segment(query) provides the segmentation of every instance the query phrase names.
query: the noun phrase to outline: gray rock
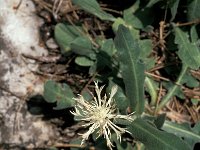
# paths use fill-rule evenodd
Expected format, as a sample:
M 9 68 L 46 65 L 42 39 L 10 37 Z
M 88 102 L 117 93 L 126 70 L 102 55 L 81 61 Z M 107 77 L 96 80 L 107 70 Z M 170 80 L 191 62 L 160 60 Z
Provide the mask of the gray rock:
M 46 41 L 46 46 L 51 49 L 57 49 L 58 47 L 58 46 L 54 40 L 55 39 L 51 38 Z
M 38 30 L 41 23 L 41 20 L 34 14 L 35 8 L 32 1 L 23 1 L 17 11 L 12 9 L 19 4 L 19 0 L 9 0 L 11 1 L 0 0 L 0 144 L 17 145 L 23 146 L 27 148 L 33 148 L 44 147 L 48 143 L 52 143 L 49 141 L 54 141 L 57 137 L 54 135 L 59 135 L 55 130 L 53 125 L 43 121 L 41 117 L 32 115 L 27 111 L 27 107 L 26 100 L 32 95 L 41 94 L 43 91 L 43 87 L 44 81 L 34 74 L 32 71 L 36 71 L 38 68 L 37 62 L 28 60 L 24 58 L 21 54 L 23 53 L 35 56 L 43 56 L 47 55 L 47 50 L 39 46 L 39 34 Z

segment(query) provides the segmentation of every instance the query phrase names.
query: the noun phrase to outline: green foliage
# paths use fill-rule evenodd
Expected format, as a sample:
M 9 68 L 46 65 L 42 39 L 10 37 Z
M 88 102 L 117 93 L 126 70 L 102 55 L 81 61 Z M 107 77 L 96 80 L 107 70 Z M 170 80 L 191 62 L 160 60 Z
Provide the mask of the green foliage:
M 166 114 L 162 114 L 158 116 L 154 119 L 153 123 L 157 126 L 156 127 L 159 129 L 161 129 L 164 123 L 166 118 Z
M 153 13 L 153 9 L 152 9 L 148 7 L 139 7 L 140 3 L 140 1 L 138 0 L 134 3 L 134 5 L 129 8 L 125 10 L 124 9 L 123 15 L 125 22 L 135 28 L 142 29 L 143 29 L 152 23 L 154 19 Z
M 55 30 L 55 36 L 56 40 L 60 47 L 61 47 L 62 53 L 69 53 L 69 52 L 71 49 L 70 45 L 72 41 L 76 39 L 76 37 L 81 36 L 80 29 L 81 31 L 81 28 L 77 26 L 76 27 L 74 26 L 61 23 L 60 23 L 56 25 Z
M 153 48 L 152 41 L 148 39 L 144 39 L 146 40 L 139 40 L 139 44 L 141 48 L 140 56 L 139 56 L 144 62 L 146 58 L 147 60 L 147 58 L 151 53 Z
M 116 52 L 116 50 L 114 46 L 113 39 L 106 39 L 108 40 L 104 40 L 101 46 L 100 50 L 104 52 L 109 56 L 112 57 Z
M 50 103 L 56 103 L 56 107 L 54 109 L 60 110 L 58 109 L 64 109 L 66 108 L 73 107 L 75 103 L 73 99 L 71 99 L 75 96 L 74 95 L 72 91 L 68 85 L 66 84 L 62 84 L 62 85 L 50 80 L 46 82 L 44 86 L 44 94 L 43 94 L 46 101 Z
M 93 46 L 90 40 L 89 39 L 84 33 L 81 27 L 79 26 L 74 26 L 60 23 L 56 25 L 55 30 L 55 37 L 57 42 L 61 48 L 62 51 L 61 51 L 64 55 L 68 55 L 72 53 L 74 53 L 82 56 L 78 56 L 75 60 L 75 63 L 81 66 L 87 67 L 95 65 L 94 64 L 95 59 L 96 61 L 96 54 L 93 48 Z
M 181 84 L 183 84 L 185 74 L 186 74 L 188 67 L 185 65 L 183 65 L 181 72 L 176 82 L 177 83 L 172 86 L 169 86 L 167 94 L 162 98 L 161 102 L 157 108 L 156 110 L 157 112 L 167 104 L 174 95 L 179 95 L 181 90 L 180 87 Z
M 200 2 L 199 0 L 188 0 L 189 3 L 188 8 L 188 14 L 187 12 L 188 21 L 192 21 L 196 20 L 200 18 L 200 12 L 199 14 L 200 8 L 200 4 L 199 6 Z
M 163 125 L 162 129 L 168 132 L 176 135 L 182 138 L 184 138 L 185 141 L 189 144 L 190 144 L 191 147 L 194 147 L 195 143 L 199 142 L 200 140 L 200 122 L 198 123 L 192 128 L 191 127 L 188 123 L 178 124 L 173 122 L 165 121 L 164 125 Z
M 145 83 L 147 91 L 148 91 L 151 96 L 151 105 L 154 105 L 155 106 L 158 95 L 157 93 L 158 89 L 158 85 L 155 81 L 148 77 L 145 78 Z
M 178 54 L 183 63 L 187 65 L 189 67 L 193 69 L 198 69 L 200 66 L 200 53 L 199 48 L 195 43 L 191 43 L 188 38 L 188 34 L 180 29 L 181 28 L 176 27 L 174 28 L 175 30 L 175 43 L 178 44 L 179 49 Z
M 121 18 L 117 18 L 113 24 L 112 23 L 112 28 L 115 33 L 117 32 L 118 28 L 118 26 L 122 24 L 122 25 L 127 26 L 129 25 L 125 22 L 125 20 Z
M 79 137 L 78 139 L 74 139 L 69 143 L 72 145 L 80 145 L 81 143 L 81 139 Z M 76 146 L 72 147 L 71 146 L 70 150 L 82 150 L 82 148 L 80 147 L 74 147 Z M 85 149 L 87 149 L 86 147 Z
M 144 81 L 145 77 L 144 72 L 144 65 L 138 58 L 140 54 L 140 49 L 139 44 L 137 40 L 133 38 L 131 32 L 125 27 L 121 25 L 118 30 L 117 34 L 115 38 L 115 45 L 117 49 L 120 60 L 121 70 L 126 89 L 126 94 L 128 98 L 129 103 L 132 110 L 132 111 L 136 111 L 137 114 L 141 114 L 144 110 Z
M 199 100 L 194 98 L 192 98 L 191 101 L 194 106 L 197 106 L 199 102 Z
M 177 13 L 177 11 L 180 0 L 171 0 L 169 4 L 170 10 L 171 10 L 171 14 L 172 16 L 170 21 L 173 21 L 174 20 Z
M 166 121 L 165 115 L 158 115 L 160 110 L 175 96 L 184 101 L 189 98 L 185 96 L 182 90 L 185 87 L 192 89 L 199 86 L 199 80 L 192 76 L 190 69 L 198 70 L 200 66 L 199 29 L 199 24 L 194 24 L 200 17 L 200 0 L 190 0 L 183 2 L 179 0 L 152 0 L 148 1 L 142 0 L 136 0 L 134 4 L 123 10 L 122 15 L 115 17 L 102 9 L 96 0 L 72 0 L 73 4 L 78 6 L 83 10 L 107 23 L 112 23 L 112 30 L 115 35 L 114 42 L 112 37 L 95 35 L 91 37 L 89 31 L 86 35 L 81 24 L 83 22 L 77 22 L 73 25 L 58 23 L 55 28 L 55 37 L 63 55 L 68 55 L 75 54 L 74 64 L 89 69 L 88 73 L 94 80 L 98 80 L 104 84 L 108 82 L 108 92 L 114 84 L 118 84 L 118 91 L 114 97 L 116 104 L 116 110 L 123 114 L 127 114 L 127 107 L 134 111 L 138 118 L 130 124 L 121 120 L 114 120 L 119 124 L 126 127 L 136 140 L 136 145 L 142 145 L 141 149 L 164 150 L 176 150 L 180 149 L 187 150 L 193 148 L 194 144 L 200 141 L 200 124 L 198 122 L 192 129 L 189 124 L 179 124 Z M 58 104 L 55 109 L 62 109 L 74 106 L 73 94 L 69 86 L 65 84 L 59 84 L 49 80 L 45 85 L 44 90 L 44 97 L 47 102 Z M 114 133 L 111 139 L 115 144 L 118 149 L 138 149 L 127 142 L 122 140 L 121 144 L 117 139 Z M 106 149 L 106 140 L 93 138 L 96 149 Z M 156 71 L 156 75 L 162 76 L 166 71 L 170 81 L 163 81 L 162 79 L 149 75 L 154 68 Z M 188 26 L 176 24 L 185 20 L 190 21 Z M 162 28 L 158 26 L 161 21 L 165 21 L 165 30 L 161 31 Z M 199 104 L 196 98 L 190 99 L 192 104 L 197 106 Z M 187 11 L 181 19 L 180 15 L 183 8 Z M 164 88 L 166 92 L 161 91 L 164 95 L 159 93 L 159 87 Z M 158 63 L 158 59 L 163 56 L 165 59 Z M 165 67 L 175 62 L 176 64 L 170 65 L 170 69 Z M 162 44 L 161 38 L 164 40 L 164 47 Z M 142 117 L 145 112 L 148 117 Z M 173 74 L 168 70 L 173 70 Z M 147 77 L 144 72 L 148 72 Z M 159 34 L 163 33 L 163 37 Z M 80 144 L 80 140 L 76 143 Z
M 127 97 L 126 97 L 124 92 L 121 86 L 120 87 L 120 83 L 118 83 L 118 92 L 116 93 L 114 97 L 117 107 L 122 114 L 126 114 L 126 109 L 128 106 Z M 114 83 L 113 79 L 111 79 L 109 80 L 108 91 L 112 90 L 110 89 L 117 83 Z
M 175 135 L 167 133 L 168 132 L 161 131 L 155 128 L 154 127 L 143 120 L 139 118 L 134 121 L 128 126 L 128 130 L 132 133 L 132 136 L 144 144 L 148 149 L 149 150 L 178 150 L 180 149 L 185 150 L 189 150 L 191 149 L 188 145 Z
M 178 55 L 182 61 L 182 69 L 177 80 L 175 85 L 170 87 L 168 90 L 168 92 L 163 98 L 157 109 L 157 111 L 159 110 L 167 104 L 171 98 L 172 97 L 175 95 L 180 95 L 180 90 L 181 90 L 179 85 L 186 83 L 190 86 L 198 86 L 198 83 L 194 81 L 196 80 L 188 74 L 188 68 L 197 69 L 200 67 L 200 52 L 198 46 L 194 43 L 192 43 L 190 42 L 188 37 L 189 37 L 187 33 L 182 31 L 180 28 L 176 27 L 174 27 L 175 31 L 175 43 L 178 44 Z
M 77 64 L 81 66 L 91 66 L 95 63 L 93 61 L 86 57 L 83 57 L 79 56 L 78 58 L 77 56 L 75 60 L 76 64 Z
M 107 13 L 102 10 L 96 0 L 72 0 L 72 2 L 80 7 L 84 10 L 98 17 L 103 20 L 105 20 L 114 21 L 115 19 L 112 15 Z
M 196 25 L 192 26 L 190 30 L 191 42 L 194 42 L 192 43 L 197 44 L 196 42 L 198 42 L 199 36 L 198 38 L 198 33 L 196 27 Z
M 70 43 L 70 47 L 73 52 L 77 54 L 86 56 L 92 58 L 94 57 L 94 51 L 91 49 L 93 49 L 91 41 L 86 37 L 82 36 L 79 36 Z

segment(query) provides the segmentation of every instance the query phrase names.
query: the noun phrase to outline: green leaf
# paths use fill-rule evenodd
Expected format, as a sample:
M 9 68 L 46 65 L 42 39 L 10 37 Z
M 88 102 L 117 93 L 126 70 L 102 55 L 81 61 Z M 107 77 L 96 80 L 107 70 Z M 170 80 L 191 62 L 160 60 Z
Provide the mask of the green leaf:
M 185 83 L 188 87 L 195 87 L 199 86 L 199 82 L 192 76 L 191 75 L 188 70 L 188 67 L 185 65 L 183 65 L 180 73 L 177 80 L 176 79 L 176 83 L 174 84 L 170 82 L 162 84 L 164 85 L 164 86 L 168 91 L 166 95 L 162 98 L 161 102 L 158 107 L 157 110 L 157 111 L 159 110 L 167 104 L 173 96 L 176 96 L 182 99 L 186 98 L 185 97 L 182 90 L 180 85 L 181 85 Z
M 92 44 L 90 40 L 88 40 L 90 39 L 82 36 L 80 36 L 73 40 L 72 44 L 71 42 L 71 45 L 73 49 L 77 49 L 81 51 L 82 50 L 91 50 L 92 48 Z
M 81 30 L 81 28 L 77 26 L 74 26 L 61 23 L 58 23 L 55 28 L 55 37 L 56 41 L 61 48 L 62 52 L 63 53 L 65 54 L 70 52 L 71 51 L 71 47 L 70 45 L 73 40 L 77 38 L 75 37 L 82 36 L 79 30 Z
M 185 32 L 180 29 L 181 28 L 175 27 L 175 43 L 178 44 L 178 49 L 179 47 L 178 54 L 178 55 L 182 61 L 184 63 L 189 67 L 193 69 L 198 69 L 200 66 L 200 51 L 196 44 L 190 42 L 188 38 L 189 35 Z
M 79 36 L 70 43 L 70 46 L 73 52 L 79 55 L 81 55 L 86 56 L 90 58 L 94 57 L 95 54 L 93 50 L 92 49 L 92 45 L 91 41 L 87 38 L 82 36 Z
M 185 142 L 187 142 L 192 147 L 194 147 L 195 143 L 199 142 L 200 140 L 200 122 L 198 123 L 192 128 L 191 127 L 188 123 L 178 124 L 173 122 L 165 121 L 164 125 L 163 125 L 162 129 L 170 133 L 172 133 L 182 138 L 184 138 Z
M 120 25 L 116 36 L 114 41 L 116 49 L 117 49 L 120 61 L 120 65 L 124 82 L 125 83 L 126 95 L 128 98 L 130 108 L 138 114 L 142 113 L 144 109 L 144 82 L 145 78 L 144 69 L 144 64 L 140 62 L 141 61 L 137 58 L 140 56 L 141 47 L 140 49 L 138 41 L 134 39 L 132 35 L 130 30 L 122 25 Z
M 199 39 L 198 33 L 195 25 L 193 26 L 192 26 L 190 31 L 191 41 L 192 42 L 194 43 L 198 41 Z
M 55 108 L 56 109 L 64 109 L 69 107 L 73 107 L 75 103 L 76 102 L 72 99 L 74 96 L 74 95 L 72 91 L 68 85 L 66 84 L 62 84 L 62 85 L 50 80 L 46 82 L 44 86 L 44 94 L 43 94 L 46 101 L 50 103 L 55 103 L 56 101 L 57 105 Z
M 159 130 L 155 128 L 151 125 L 139 118 L 134 121 L 128 126 L 128 131 L 132 133 L 132 136 L 138 140 L 143 143 L 148 150 L 187 150 L 191 150 L 191 148 L 182 140 L 178 137 L 172 134 L 162 131 Z
M 152 41 L 148 39 L 144 39 L 146 40 L 140 40 L 139 43 L 141 48 L 140 57 L 140 58 L 145 60 L 145 59 L 151 54 L 153 47 Z
M 163 87 L 164 85 L 165 89 L 167 89 L 170 94 L 171 89 L 174 89 L 173 94 L 173 96 L 176 96 L 182 99 L 186 98 L 185 97 L 185 96 L 182 90 L 180 85 L 177 85 L 177 83 L 175 83 L 168 81 L 170 82 L 163 82 Z M 182 84 L 186 82 L 183 81 L 185 81 L 185 77 L 186 73 L 182 76 L 181 80 L 182 81 L 178 83 Z M 173 88 L 176 87 L 175 89 Z
M 119 85 L 120 83 L 120 81 L 118 81 L 119 83 L 117 85 L 118 85 L 118 89 L 116 95 L 115 93 L 114 97 L 116 104 L 117 107 L 122 114 L 126 114 L 127 113 L 126 110 L 128 106 L 128 104 L 127 97 L 126 97 L 124 92 L 122 88 L 122 84 L 121 86 Z M 116 83 L 112 81 L 114 80 L 110 78 L 109 81 L 108 91 L 111 91 L 112 88 L 115 84 L 116 86 Z
M 118 30 L 119 25 L 123 25 L 130 29 L 131 33 L 136 39 L 140 39 L 139 31 L 140 32 L 139 30 L 134 28 L 133 25 L 134 24 L 130 24 L 126 22 L 124 22 L 126 21 L 121 18 L 117 18 L 114 23 L 113 22 L 112 28 L 115 34 Z
M 200 18 L 200 12 L 199 14 L 200 10 L 200 0 L 189 0 L 191 1 L 188 0 L 188 2 L 190 2 L 187 7 L 188 8 L 188 12 L 187 15 L 188 21 L 193 21 Z
M 170 20 L 171 21 L 173 21 L 177 13 L 177 10 L 179 3 L 180 0 L 170 0 L 169 6 L 171 11 L 172 16 Z
M 134 9 L 138 7 L 134 5 L 138 5 L 138 3 L 136 2 L 132 7 L 124 11 L 123 16 L 126 23 L 126 24 L 130 25 L 135 28 L 142 29 L 143 29 L 152 23 L 154 19 L 153 10 L 154 9 L 143 7 L 145 8 L 139 8 L 136 10 Z
M 105 20 L 114 21 L 115 19 L 112 15 L 107 13 L 102 10 L 96 0 L 72 0 L 72 2 L 76 5 L 77 5 L 84 10 L 98 17 L 103 20 Z
M 191 88 L 198 87 L 199 85 L 199 81 L 193 77 L 189 71 L 187 71 L 187 73 L 185 75 L 183 81 L 184 79 L 184 84 L 185 82 L 187 86 Z
M 145 58 L 147 59 L 143 60 L 147 71 L 148 70 L 149 70 L 155 67 L 156 61 L 154 58 Z
M 113 39 L 108 39 L 104 40 L 101 46 L 101 49 L 99 50 L 106 52 L 104 53 L 108 54 L 108 56 L 112 57 L 116 51 L 116 48 L 115 50 Z
M 158 2 L 162 0 L 150 0 L 147 5 L 146 7 L 151 7 Z
M 146 30 L 144 31 L 148 31 L 151 27 L 149 26 L 153 21 L 154 18 L 152 13 L 152 9 L 144 7 L 140 7 L 140 0 L 137 0 L 132 6 L 125 10 L 124 9 L 123 15 L 123 19 L 121 18 L 117 18 L 112 26 L 113 27 L 113 31 L 116 33 L 117 30 L 119 25 L 121 24 L 127 27 L 134 32 L 138 32 L 140 31 L 135 28 Z M 137 35 L 137 33 L 135 34 L 133 33 L 134 37 L 135 36 L 136 34 L 138 38 L 138 39 L 140 38 L 139 34 Z
M 80 57 L 76 57 L 75 62 L 77 64 L 81 66 L 83 66 L 88 67 L 93 65 L 94 63 L 95 62 L 86 57 L 78 56 Z
M 199 99 L 192 98 L 191 101 L 193 105 L 197 106 L 199 102 Z
M 92 43 L 89 41 L 90 40 L 84 37 L 78 37 L 73 41 L 71 43 L 71 48 L 72 52 L 74 52 L 76 54 L 83 56 L 85 56 L 88 58 L 83 58 L 88 60 L 87 62 L 91 61 L 90 62 L 89 64 L 91 64 L 92 60 L 96 60 L 96 55 L 95 51 L 92 47 Z M 82 65 L 79 63 L 78 62 L 80 62 L 80 60 L 78 60 L 77 63 L 77 64 Z M 83 57 L 81 59 L 82 60 Z M 81 58 L 77 58 L 79 59 Z
M 125 23 L 124 19 L 120 18 L 117 18 L 112 25 L 112 29 L 114 32 L 115 34 L 117 32 L 119 24 L 120 25 L 121 24 L 125 26 L 127 26 L 126 21 Z
M 75 145 L 74 147 L 70 147 L 70 150 L 82 150 L 84 149 L 80 147 L 76 147 L 76 144 L 77 146 L 82 144 L 81 143 L 82 139 L 80 138 L 75 138 L 77 139 L 72 139 L 70 142 L 71 145 Z M 86 148 L 85 147 L 85 149 L 86 149 Z
M 162 115 L 158 115 L 154 121 L 153 123 L 155 124 L 158 129 L 161 129 L 164 123 L 166 118 L 166 114 L 160 114 Z

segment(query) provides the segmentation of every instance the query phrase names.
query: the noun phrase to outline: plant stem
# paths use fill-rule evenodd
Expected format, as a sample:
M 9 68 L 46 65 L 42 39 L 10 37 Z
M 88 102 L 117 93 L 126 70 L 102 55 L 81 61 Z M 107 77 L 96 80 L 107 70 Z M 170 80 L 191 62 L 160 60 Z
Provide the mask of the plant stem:
M 171 97 L 173 97 L 177 89 L 182 83 L 181 83 L 183 78 L 187 71 L 188 67 L 187 65 L 183 64 L 180 74 L 177 80 L 175 85 L 171 88 L 169 90 L 167 94 L 165 95 L 161 101 L 161 102 L 156 109 L 155 113 L 156 111 L 156 113 L 160 110 L 170 101 Z
M 156 105 L 157 95 L 157 90 L 154 85 L 153 82 L 154 81 L 150 81 L 152 80 L 148 77 L 146 77 L 145 80 L 145 84 L 148 89 L 151 96 L 151 104 L 150 102 L 151 106 L 155 106 Z

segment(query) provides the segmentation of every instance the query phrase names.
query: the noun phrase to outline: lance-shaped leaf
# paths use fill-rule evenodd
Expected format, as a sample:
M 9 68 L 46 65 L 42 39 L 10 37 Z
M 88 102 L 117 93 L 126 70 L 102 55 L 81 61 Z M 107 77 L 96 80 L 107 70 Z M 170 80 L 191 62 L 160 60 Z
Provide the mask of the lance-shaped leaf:
M 54 109 L 64 109 L 69 107 L 73 107 L 75 103 L 76 102 L 72 99 L 74 96 L 74 95 L 70 87 L 66 84 L 62 84 L 62 85 L 50 80 L 46 82 L 44 86 L 44 97 L 46 101 L 50 103 L 55 103 L 56 101 L 57 105 Z
M 98 17 L 103 20 L 105 20 L 114 21 L 115 19 L 112 15 L 107 13 L 102 10 L 96 0 L 72 0 L 73 3 L 77 5 L 84 10 Z
M 170 21 L 174 20 L 175 16 L 176 16 L 179 3 L 180 0 L 171 0 L 169 3 L 169 7 L 171 11 L 171 14 L 172 16 Z
M 198 69 L 200 66 L 200 50 L 196 44 L 195 43 L 191 43 L 188 38 L 188 34 L 180 29 L 181 28 L 175 27 L 175 43 L 178 44 L 178 49 L 179 47 L 178 54 L 178 55 L 182 61 L 184 63 L 189 67 L 193 69 Z
M 134 121 L 128 126 L 128 131 L 131 132 L 133 137 L 143 143 L 148 150 L 187 150 L 191 150 L 191 149 L 188 144 L 187 144 L 182 140 L 178 137 L 172 134 L 168 133 L 164 131 L 161 131 L 156 128 L 150 124 L 149 124 L 145 121 L 139 118 Z
M 182 138 L 184 138 L 185 141 L 189 144 L 190 144 L 191 147 L 194 147 L 195 143 L 199 142 L 200 140 L 200 122 L 198 123 L 192 128 L 191 127 L 188 123 L 180 124 L 175 123 L 167 121 L 166 120 L 162 128 L 162 129 L 170 133 L 172 133 Z
M 118 52 L 118 55 L 120 59 L 120 65 L 123 79 L 125 84 L 126 93 L 126 97 L 127 95 L 130 106 L 130 108 L 138 114 L 142 113 L 144 109 L 144 81 L 145 77 L 144 72 L 144 65 L 139 59 L 141 49 L 137 40 L 133 38 L 133 37 L 130 30 L 122 25 L 120 25 L 115 39 L 115 45 Z
M 192 0 L 187 2 L 189 2 L 189 3 L 187 7 L 188 8 L 188 12 L 187 15 L 188 21 L 193 21 L 200 18 L 200 12 L 199 14 L 200 8 L 200 1 L 198 0 Z
M 197 27 L 196 25 L 193 25 L 190 30 L 191 42 L 199 42 L 199 38 L 198 34 Z
M 75 37 L 82 36 L 80 32 L 82 29 L 78 26 L 74 26 L 66 24 L 60 23 L 58 23 L 55 27 L 55 37 L 56 41 L 61 48 L 62 51 L 61 52 L 65 54 L 70 52 L 71 51 L 71 47 L 70 44 L 73 43 L 71 42 L 77 38 Z

